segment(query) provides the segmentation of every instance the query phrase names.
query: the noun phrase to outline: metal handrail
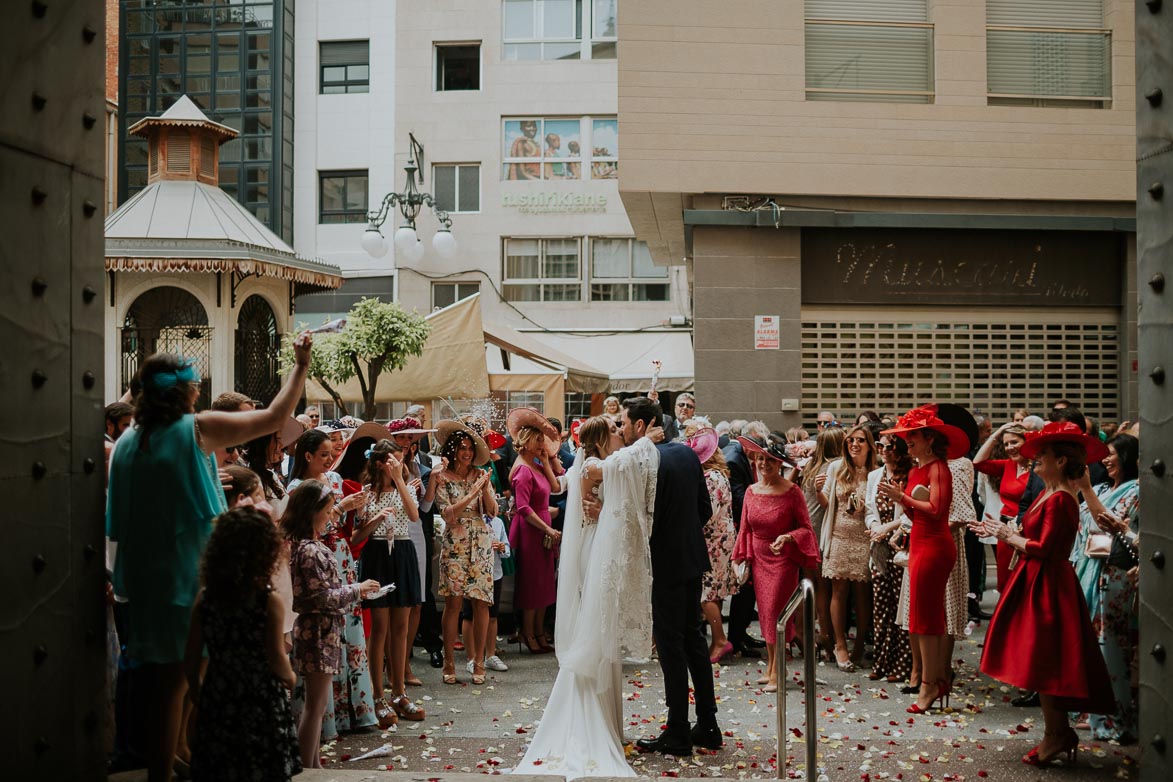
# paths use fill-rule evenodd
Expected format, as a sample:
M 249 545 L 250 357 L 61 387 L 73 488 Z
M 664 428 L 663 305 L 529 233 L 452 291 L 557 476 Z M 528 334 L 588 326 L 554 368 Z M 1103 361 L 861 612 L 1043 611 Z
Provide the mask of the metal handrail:
M 802 579 L 801 583 L 790 598 L 777 623 L 775 652 L 777 671 L 776 711 L 777 715 L 777 746 L 776 779 L 785 779 L 786 753 L 786 729 L 785 686 L 787 681 L 785 627 L 792 616 L 800 606 L 804 606 L 803 617 L 803 666 L 804 674 L 803 689 L 806 711 L 806 765 L 805 780 L 812 782 L 818 779 L 815 687 L 816 683 L 815 624 L 815 588 L 811 579 Z

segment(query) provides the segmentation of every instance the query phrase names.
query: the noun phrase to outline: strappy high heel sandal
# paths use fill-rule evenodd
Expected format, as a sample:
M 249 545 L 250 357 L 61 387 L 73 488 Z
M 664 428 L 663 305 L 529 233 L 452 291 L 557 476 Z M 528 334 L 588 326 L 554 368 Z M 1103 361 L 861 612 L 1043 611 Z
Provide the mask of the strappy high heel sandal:
M 471 679 L 472 684 L 477 685 L 483 685 L 485 682 L 485 671 L 483 663 L 479 664 L 474 664 Z
M 458 680 L 456 676 L 454 660 L 446 658 L 442 670 L 442 680 L 445 685 L 453 685 L 458 684 Z
M 397 724 L 398 720 L 396 712 L 387 704 L 386 700 L 382 698 L 378 698 L 375 703 L 375 713 L 379 727 L 383 729 L 386 729 Z
M 1059 748 L 1052 754 L 1045 757 L 1040 754 L 1038 745 L 1022 758 L 1023 763 L 1034 766 L 1049 766 L 1056 760 L 1065 755 L 1068 764 L 1076 764 L 1079 741 L 1077 734 L 1069 727 L 1064 735 Z
M 391 705 L 400 719 L 411 721 L 421 721 L 425 719 L 426 715 L 425 710 L 416 704 L 404 694 L 392 699 Z

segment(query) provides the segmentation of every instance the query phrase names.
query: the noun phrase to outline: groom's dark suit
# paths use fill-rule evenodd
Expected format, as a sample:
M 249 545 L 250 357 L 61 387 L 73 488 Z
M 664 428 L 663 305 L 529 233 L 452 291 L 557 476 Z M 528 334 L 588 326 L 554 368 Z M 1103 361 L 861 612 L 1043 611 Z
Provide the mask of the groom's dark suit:
M 664 443 L 656 446 L 660 456 L 650 545 L 653 579 L 652 598 L 653 634 L 665 682 L 665 693 L 668 710 L 667 733 L 688 742 L 689 673 L 692 677 L 698 725 L 715 723 L 716 708 L 712 670 L 708 646 L 703 634 L 700 607 L 702 574 L 711 569 L 702 527 L 713 513 L 702 469 L 696 454 L 687 446 L 679 443 Z

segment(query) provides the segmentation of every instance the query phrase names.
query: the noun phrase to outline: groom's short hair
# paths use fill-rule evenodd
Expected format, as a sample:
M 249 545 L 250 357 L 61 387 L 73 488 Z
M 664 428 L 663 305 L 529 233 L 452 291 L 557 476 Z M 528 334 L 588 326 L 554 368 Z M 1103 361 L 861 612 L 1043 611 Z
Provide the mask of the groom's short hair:
M 662 410 L 659 404 L 647 397 L 634 397 L 623 400 L 622 405 L 627 410 L 629 419 L 633 422 L 644 421 L 648 427 L 660 425 L 662 418 Z

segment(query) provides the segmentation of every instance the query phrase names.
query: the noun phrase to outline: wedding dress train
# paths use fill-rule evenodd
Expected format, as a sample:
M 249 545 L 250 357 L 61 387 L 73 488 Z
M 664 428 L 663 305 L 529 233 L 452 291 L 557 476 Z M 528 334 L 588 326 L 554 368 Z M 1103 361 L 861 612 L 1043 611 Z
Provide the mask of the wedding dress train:
M 603 462 L 602 511 L 597 524 L 582 525 L 581 473 L 585 460 L 581 448 L 569 475 L 567 514 L 563 532 L 555 637 L 560 668 L 541 720 L 522 761 L 512 773 L 555 774 L 571 779 L 587 776 L 631 777 L 637 775 L 626 762 L 623 745 L 622 657 L 648 658 L 651 652 L 651 569 L 649 543 L 659 454 L 649 440 L 642 439 L 635 445 L 618 451 Z

